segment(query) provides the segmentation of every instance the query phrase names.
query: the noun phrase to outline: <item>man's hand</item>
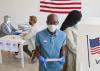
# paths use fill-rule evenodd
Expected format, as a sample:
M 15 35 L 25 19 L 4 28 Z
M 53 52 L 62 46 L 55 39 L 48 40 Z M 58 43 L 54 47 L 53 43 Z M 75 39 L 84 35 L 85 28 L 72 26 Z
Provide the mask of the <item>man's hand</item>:
M 46 65 L 45 66 L 45 68 L 47 63 L 45 58 L 41 56 L 39 56 L 39 60 L 41 63 L 42 64 Z
M 65 57 L 64 56 L 60 58 L 60 63 L 63 64 L 65 63 Z

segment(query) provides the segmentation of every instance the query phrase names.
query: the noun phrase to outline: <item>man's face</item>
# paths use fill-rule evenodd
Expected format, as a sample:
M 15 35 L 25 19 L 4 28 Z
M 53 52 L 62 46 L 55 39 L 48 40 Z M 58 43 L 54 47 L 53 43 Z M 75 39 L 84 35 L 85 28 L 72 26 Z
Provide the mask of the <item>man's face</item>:
M 7 24 L 11 23 L 11 18 L 7 18 L 5 19 L 6 23 L 9 23 Z
M 52 14 L 47 17 L 47 22 L 48 30 L 51 32 L 55 32 L 56 31 L 58 26 L 57 27 L 58 23 L 58 19 L 57 15 Z
M 51 16 L 47 21 L 47 25 L 58 25 L 59 21 L 58 23 L 58 17 L 56 16 Z

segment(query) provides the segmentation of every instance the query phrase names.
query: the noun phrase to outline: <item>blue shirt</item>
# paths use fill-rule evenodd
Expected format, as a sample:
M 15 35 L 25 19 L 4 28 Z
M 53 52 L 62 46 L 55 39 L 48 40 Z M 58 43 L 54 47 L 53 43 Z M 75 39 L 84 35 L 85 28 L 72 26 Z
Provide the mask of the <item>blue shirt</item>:
M 63 45 L 66 39 L 66 35 L 65 32 L 58 30 L 55 31 L 57 32 L 53 35 L 50 34 L 47 29 L 45 29 L 41 31 L 36 34 L 36 42 L 35 40 L 36 46 L 39 46 L 40 48 L 40 52 L 41 56 L 43 56 L 45 58 L 60 58 L 60 52 L 61 48 Z M 63 68 L 61 67 L 64 66 L 59 63 L 61 62 L 48 62 L 47 64 L 47 68 L 43 67 L 45 66 L 43 65 L 39 62 L 39 67 L 40 71 L 58 71 Z

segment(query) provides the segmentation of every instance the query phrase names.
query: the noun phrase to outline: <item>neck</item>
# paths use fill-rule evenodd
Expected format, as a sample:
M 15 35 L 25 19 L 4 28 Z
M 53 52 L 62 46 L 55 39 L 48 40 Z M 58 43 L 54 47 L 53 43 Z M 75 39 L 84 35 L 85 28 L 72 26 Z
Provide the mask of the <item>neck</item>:
M 49 31 L 48 27 L 47 30 L 51 35 L 54 35 L 56 32 L 57 31 L 53 32 Z

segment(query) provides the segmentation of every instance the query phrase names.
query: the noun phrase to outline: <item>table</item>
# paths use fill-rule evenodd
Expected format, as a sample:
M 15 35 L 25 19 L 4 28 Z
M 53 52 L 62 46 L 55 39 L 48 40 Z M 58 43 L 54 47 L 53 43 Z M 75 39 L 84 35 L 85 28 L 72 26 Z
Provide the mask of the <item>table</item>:
M 24 67 L 24 57 L 23 50 L 23 46 L 26 41 L 25 40 L 20 37 L 22 36 L 16 35 L 7 35 L 5 36 L 0 38 L 0 40 L 2 40 L 12 42 L 16 42 L 21 45 L 19 47 L 21 54 L 21 65 L 23 69 Z M 2 58 L 1 49 L 0 52 L 0 62 L 2 65 Z

